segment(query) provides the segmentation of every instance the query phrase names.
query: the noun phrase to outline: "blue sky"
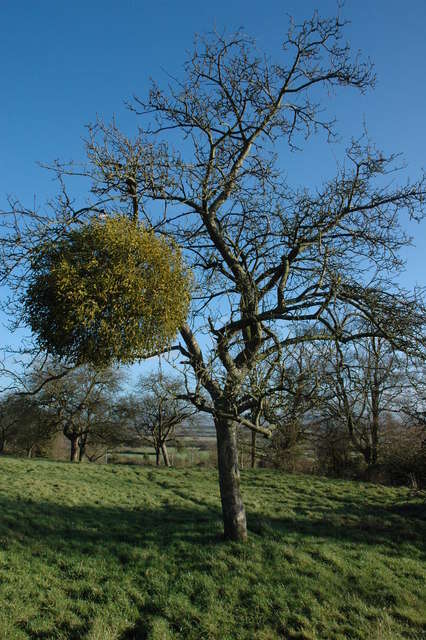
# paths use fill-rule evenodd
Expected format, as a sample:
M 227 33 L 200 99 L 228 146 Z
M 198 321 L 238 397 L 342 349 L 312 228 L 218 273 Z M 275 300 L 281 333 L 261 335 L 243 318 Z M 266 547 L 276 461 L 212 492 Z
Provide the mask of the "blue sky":
M 45 0 L 1 0 L 0 12 L 0 207 L 4 207 L 6 194 L 13 194 L 29 205 L 37 198 L 40 203 L 55 192 L 51 179 L 36 163 L 56 159 L 81 159 L 83 150 L 84 125 L 101 115 L 107 120 L 115 113 L 119 125 L 129 131 L 138 123 L 122 102 L 133 94 L 144 95 L 150 78 L 167 83 L 166 70 L 178 74 L 186 52 L 191 50 L 194 32 L 202 33 L 214 28 L 230 32 L 240 27 L 256 38 L 259 49 L 280 56 L 280 42 L 285 34 L 288 13 L 300 21 L 317 8 L 322 15 L 335 15 L 337 2 L 326 0 L 256 0 L 218 0 L 213 3 L 161 0 L 154 3 L 141 0 L 76 0 L 72 2 Z M 410 175 L 417 176 L 425 164 L 426 134 L 426 84 L 425 80 L 426 44 L 426 2 L 422 0 L 399 1 L 393 0 L 348 0 L 340 14 L 351 21 L 345 32 L 355 51 L 359 49 L 375 63 L 378 80 L 376 89 L 363 96 L 349 90 L 332 99 L 331 111 L 337 116 L 343 141 L 360 134 L 364 119 L 370 135 L 384 151 L 402 152 Z M 286 170 L 291 179 L 308 185 L 332 171 L 340 147 L 328 148 L 312 142 L 303 155 L 291 155 Z M 406 252 L 407 270 L 403 278 L 403 285 L 424 284 L 426 245 L 425 227 L 411 225 L 409 231 L 416 234 L 416 248 Z M 10 341 L 4 329 L 0 334 L 0 342 Z

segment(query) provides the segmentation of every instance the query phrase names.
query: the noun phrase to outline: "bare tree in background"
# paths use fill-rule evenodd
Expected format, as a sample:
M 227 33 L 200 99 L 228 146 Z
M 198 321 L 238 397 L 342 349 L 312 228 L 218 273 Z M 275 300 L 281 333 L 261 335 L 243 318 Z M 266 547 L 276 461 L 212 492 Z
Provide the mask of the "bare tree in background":
M 126 425 L 129 435 L 133 434 L 133 444 L 142 444 L 152 446 L 155 451 L 157 467 L 160 463 L 160 454 L 166 467 L 171 466 L 167 447 L 167 443 L 176 441 L 176 428 L 181 425 L 192 416 L 194 412 L 192 407 L 182 400 L 182 386 L 181 382 L 159 373 L 140 379 L 137 389 L 137 393 L 123 398 L 117 406 L 117 410 Z
M 4 275 L 9 277 L 18 264 L 23 266 L 17 276 L 25 277 L 25 258 L 31 243 L 49 235 L 54 239 L 64 227 L 94 215 L 122 212 L 141 218 L 149 227 L 174 239 L 182 248 L 195 280 L 191 315 L 173 348 L 192 372 L 193 385 L 188 385 L 187 398 L 201 411 L 209 413 L 214 419 L 217 437 L 219 479 L 225 537 L 234 540 L 247 539 L 246 517 L 240 487 L 236 433 L 237 425 L 268 436 L 272 432 L 252 419 L 257 401 L 243 393 L 252 372 L 263 359 L 278 359 L 295 344 L 317 341 L 334 342 L 334 334 L 321 321 L 330 305 L 348 307 L 369 320 L 368 335 L 384 337 L 403 350 L 423 339 L 425 314 L 421 296 L 400 289 L 394 282 L 402 265 L 397 252 L 410 242 L 397 222 L 400 211 L 415 219 L 421 218 L 425 188 L 423 180 L 399 186 L 395 179 L 395 155 L 386 156 L 365 139 L 351 141 L 337 175 L 317 186 L 293 187 L 286 182 L 282 170 L 306 138 L 317 132 L 333 140 L 335 132 L 334 121 L 326 117 L 321 105 L 337 87 L 365 91 L 375 83 L 371 66 L 352 54 L 342 39 L 343 23 L 338 19 L 320 19 L 317 15 L 300 25 L 291 25 L 280 56 L 273 61 L 258 51 L 252 41 L 240 32 L 228 38 L 217 34 L 199 39 L 181 77 L 170 80 L 165 91 L 154 83 L 146 100 L 136 98 L 130 106 L 141 118 L 138 136 L 129 140 L 114 123 L 108 125 L 100 121 L 88 129 L 88 166 L 80 168 L 55 162 L 51 168 L 58 176 L 62 190 L 48 215 L 24 210 L 18 203 L 11 203 L 9 237 L 4 231 Z M 89 201 L 78 207 L 66 191 L 67 175 L 87 176 L 91 182 Z M 365 335 L 343 330 L 338 343 L 346 344 Z
M 13 410 L 15 397 L 8 393 L 0 402 L 0 454 L 4 453 L 8 443 L 13 440 L 17 427 L 22 418 L 17 412 Z
M 383 337 L 374 335 L 371 327 L 360 321 L 350 311 L 339 316 L 330 307 L 322 320 L 335 334 L 335 341 L 322 350 L 322 358 L 327 369 L 322 407 L 322 419 L 328 422 L 342 423 L 355 450 L 362 455 L 367 465 L 375 465 L 378 461 L 380 446 L 383 442 L 383 430 L 388 417 L 401 415 L 404 404 L 416 395 L 416 390 L 413 384 L 413 374 L 424 359 L 420 348 L 415 350 L 416 357 L 412 357 L 409 349 L 406 354 L 396 351 L 393 342 Z M 339 337 L 344 331 L 345 323 L 354 334 L 364 332 L 364 335 L 345 344 L 340 342 Z
M 43 411 L 34 397 L 25 395 L 21 393 L 14 393 L 6 396 L 0 404 L 0 453 L 6 451 L 16 453 L 24 453 L 31 458 L 36 451 L 40 453 L 49 442 L 54 434 L 54 426 L 47 413 Z
M 48 381 L 36 396 L 39 406 L 43 408 L 51 422 L 55 425 L 56 431 L 61 431 L 70 443 L 70 462 L 80 462 L 85 455 L 87 447 L 91 444 L 96 444 L 104 439 L 114 425 L 112 417 L 113 397 L 119 386 L 120 377 L 117 371 L 112 369 L 98 370 L 85 366 L 77 368 L 63 376 L 55 379 L 62 366 L 56 363 L 49 363 L 49 365 L 40 371 L 34 371 L 32 375 L 34 385 L 39 385 L 44 378 Z
M 271 462 L 280 466 L 284 458 L 291 456 L 291 450 L 298 446 L 308 434 L 311 413 L 316 410 L 322 400 L 320 396 L 324 382 L 323 361 L 307 342 L 297 343 L 286 349 L 281 358 L 259 359 L 258 365 L 252 370 L 245 388 L 241 394 L 241 401 L 245 400 L 251 405 L 250 418 L 253 424 L 270 430 L 272 434 L 267 445 L 262 439 L 260 448 L 256 448 L 256 432 L 252 430 L 250 452 L 251 465 L 253 468 L 257 457 L 265 463 Z
M 408 380 L 410 385 L 411 393 L 405 395 L 402 402 L 402 411 L 405 416 L 422 430 L 426 439 L 426 355 L 422 355 L 424 356 L 417 362 L 415 367 L 410 367 L 407 373 Z

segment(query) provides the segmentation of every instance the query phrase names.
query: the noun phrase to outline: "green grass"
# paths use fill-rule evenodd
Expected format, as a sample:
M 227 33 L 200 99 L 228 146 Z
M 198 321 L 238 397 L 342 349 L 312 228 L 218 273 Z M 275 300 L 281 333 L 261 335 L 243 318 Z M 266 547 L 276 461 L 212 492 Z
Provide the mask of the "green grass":
M 287 476 L 277 472 L 261 470 L 243 472 L 243 489 L 248 513 L 249 541 L 246 545 L 222 542 L 216 471 L 212 470 L 182 470 L 13 460 L 0 459 L 0 640 L 78 640 L 233 640 L 314 639 L 419 640 L 426 637 L 425 505 L 420 499 L 409 499 L 407 490 L 300 476 Z

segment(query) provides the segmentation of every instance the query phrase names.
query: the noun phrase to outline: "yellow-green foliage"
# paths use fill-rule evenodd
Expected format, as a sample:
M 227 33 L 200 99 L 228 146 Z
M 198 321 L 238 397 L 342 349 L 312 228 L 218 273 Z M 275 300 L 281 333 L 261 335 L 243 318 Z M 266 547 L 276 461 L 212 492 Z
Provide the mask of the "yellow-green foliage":
M 171 341 L 186 318 L 189 304 L 190 276 L 182 261 L 179 249 L 163 238 L 157 236 L 122 215 L 103 220 L 93 220 L 87 224 L 70 231 L 63 240 L 41 244 L 32 254 L 31 277 L 24 296 L 25 316 L 41 347 L 56 356 L 78 364 L 89 362 L 99 366 L 113 361 L 128 363 L 143 357 L 149 352 L 162 348 Z

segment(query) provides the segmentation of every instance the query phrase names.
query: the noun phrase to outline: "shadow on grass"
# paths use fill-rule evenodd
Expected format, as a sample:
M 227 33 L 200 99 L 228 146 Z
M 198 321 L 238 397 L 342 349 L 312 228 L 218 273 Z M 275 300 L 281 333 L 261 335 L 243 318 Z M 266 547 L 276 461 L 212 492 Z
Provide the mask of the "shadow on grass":
M 185 571 L 210 572 L 212 559 L 207 557 L 221 542 L 222 522 L 219 508 L 198 504 L 179 506 L 171 504 L 154 507 L 139 507 L 134 509 L 99 504 L 70 506 L 44 501 L 14 500 L 0 496 L 0 549 L 16 544 L 27 548 L 34 555 L 56 554 L 67 560 L 71 555 L 76 559 L 90 556 L 94 559 L 105 558 L 116 561 L 116 565 L 134 570 L 137 562 L 141 581 L 148 580 L 143 573 L 144 561 L 135 557 L 135 552 L 146 551 L 163 557 L 170 552 L 171 563 Z M 262 548 L 265 542 L 290 542 L 296 535 L 299 545 L 306 537 L 372 545 L 382 545 L 388 555 L 401 554 L 401 542 L 407 542 L 419 552 L 423 551 L 426 537 L 426 507 L 419 502 L 397 505 L 363 505 L 358 499 L 322 511 L 320 505 L 313 505 L 310 511 L 300 512 L 293 518 L 267 516 L 251 511 L 248 515 L 251 543 Z M 133 627 L 123 632 L 119 640 L 142 640 L 151 637 L 152 626 L 160 614 L 154 597 L 137 604 L 139 616 Z M 67 567 L 67 578 L 79 580 L 78 568 Z M 161 567 L 161 557 L 154 566 Z M 237 550 L 232 546 L 230 556 Z
M 176 543 L 207 546 L 216 544 L 221 541 L 222 523 L 220 509 L 209 506 L 176 506 L 171 504 L 154 507 L 139 507 L 132 509 L 116 506 L 95 505 L 68 506 L 50 502 L 41 502 L 9 499 L 2 496 L 0 500 L 0 546 L 14 540 L 18 542 L 41 540 L 50 546 L 95 547 L 99 545 L 113 553 L 116 546 L 122 543 L 138 547 L 147 547 L 153 545 L 160 550 Z M 286 536 L 295 534 L 355 542 L 395 546 L 406 540 L 420 549 L 424 548 L 426 536 L 426 504 L 419 502 L 408 504 L 381 506 L 362 505 L 357 502 L 353 504 L 337 505 L 322 512 L 320 507 L 316 506 L 306 513 L 298 513 L 296 517 L 267 516 L 252 511 L 248 513 L 248 531 L 264 538 L 285 541 Z
M 66 546 L 70 544 L 74 546 L 101 545 L 101 549 L 107 547 L 113 551 L 116 545 L 123 544 L 146 547 L 153 544 L 158 548 L 165 548 L 176 542 L 184 542 L 190 544 L 216 544 L 220 539 L 220 510 L 210 508 L 198 509 L 165 505 L 154 508 L 139 508 L 131 509 L 118 506 L 87 505 L 81 506 L 69 506 L 48 502 L 40 502 L 20 500 L 11 500 L 0 496 L 0 541 L 15 540 L 19 542 L 37 540 L 53 545 Z
M 333 507 L 323 510 L 317 505 L 308 510 L 300 509 L 296 517 L 257 517 L 253 514 L 249 521 L 249 530 L 262 536 L 284 541 L 286 537 L 294 535 L 330 539 L 352 543 L 384 546 L 390 554 L 399 555 L 402 544 L 407 543 L 426 555 L 426 503 L 420 500 L 409 503 L 385 505 L 362 504 L 354 499 L 353 503 L 337 504 Z

